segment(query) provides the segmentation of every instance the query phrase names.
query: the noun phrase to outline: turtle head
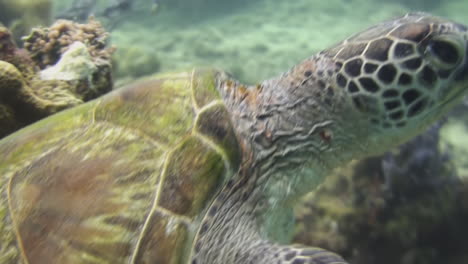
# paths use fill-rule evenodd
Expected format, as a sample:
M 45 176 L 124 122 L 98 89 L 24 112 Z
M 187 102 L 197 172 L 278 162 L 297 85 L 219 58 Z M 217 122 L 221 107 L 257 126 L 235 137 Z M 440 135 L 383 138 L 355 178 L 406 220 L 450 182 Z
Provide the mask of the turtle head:
M 338 167 L 349 160 L 380 154 L 408 140 L 421 132 L 462 99 L 462 95 L 468 90 L 468 27 L 448 20 L 421 13 L 414 13 L 376 25 L 345 40 L 292 67 L 289 71 L 274 79 L 264 81 L 259 85 L 247 88 L 232 81 L 224 81 L 221 86 L 240 140 L 252 154 L 254 168 L 265 168 L 269 172 L 280 171 L 277 175 L 289 175 L 285 177 L 274 177 L 270 196 L 275 196 L 283 190 L 288 190 L 286 195 L 300 196 L 318 183 L 321 175 L 326 175 L 330 169 Z
M 445 19 L 422 13 L 412 13 L 399 18 L 378 24 L 343 41 L 292 67 L 289 71 L 274 79 L 268 80 L 248 89 L 231 81 L 227 81 L 223 85 L 229 107 L 232 111 L 240 139 L 256 153 L 271 154 L 276 165 L 289 169 L 299 164 L 308 164 L 307 168 L 336 168 L 351 159 L 380 154 L 412 138 L 450 110 L 452 106 L 461 100 L 463 95 L 468 89 L 468 27 Z
M 468 89 L 468 27 L 451 21 L 421 13 L 414 13 L 370 28 L 349 38 L 330 49 L 323 51 L 318 55 L 330 59 L 337 66 L 332 76 L 331 87 L 338 91 L 344 102 L 340 107 L 338 116 L 343 116 L 347 120 L 341 120 L 347 131 L 354 131 L 354 142 L 360 142 L 366 154 L 375 154 L 383 151 L 414 136 L 446 112 L 462 98 L 462 94 Z

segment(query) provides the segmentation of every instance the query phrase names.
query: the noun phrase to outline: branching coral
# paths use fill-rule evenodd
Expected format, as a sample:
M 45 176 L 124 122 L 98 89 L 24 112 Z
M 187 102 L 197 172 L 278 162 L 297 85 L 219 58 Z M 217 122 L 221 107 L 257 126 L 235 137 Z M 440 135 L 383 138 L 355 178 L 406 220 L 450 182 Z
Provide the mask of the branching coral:
M 109 47 L 107 42 L 109 35 L 98 20 L 91 18 L 87 24 L 82 24 L 67 20 L 58 20 L 51 26 L 47 28 L 41 27 L 33 29 L 30 35 L 24 38 L 24 47 L 30 54 L 35 63 L 41 69 L 45 69 L 57 63 L 65 52 L 67 52 L 74 43 L 79 42 L 84 43 L 91 58 L 97 69 L 90 75 L 88 89 L 81 89 L 83 100 L 88 100 L 93 98 L 110 90 L 112 85 L 111 68 L 111 56 L 114 51 L 114 47 Z M 82 84 L 84 80 L 79 80 L 82 88 L 87 86 Z
M 420 136 L 394 150 L 382 156 L 368 158 L 354 163 L 340 170 L 319 190 L 308 197 L 305 207 L 298 211 L 299 231 L 296 236 L 296 242 L 335 249 L 352 263 L 370 264 L 375 263 L 385 264 L 396 263 L 423 263 L 427 264 L 444 263 L 461 263 L 460 259 L 467 259 L 466 246 L 468 229 L 465 224 L 468 218 L 466 198 L 468 194 L 468 185 L 457 176 L 453 163 L 448 154 L 439 149 L 439 133 L 441 122 Z
M 12 36 L 9 30 L 5 27 L 0 26 L 0 60 L 5 60 L 9 57 L 7 56 L 12 56 L 16 49 L 16 46 L 12 38 Z

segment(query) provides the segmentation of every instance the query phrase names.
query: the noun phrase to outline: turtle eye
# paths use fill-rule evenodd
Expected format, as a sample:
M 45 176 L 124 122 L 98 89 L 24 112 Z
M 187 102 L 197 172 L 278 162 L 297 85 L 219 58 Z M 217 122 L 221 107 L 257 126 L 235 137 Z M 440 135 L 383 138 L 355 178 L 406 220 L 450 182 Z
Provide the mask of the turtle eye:
M 463 49 L 463 45 L 456 39 L 447 36 L 445 37 L 441 37 L 431 40 L 426 49 L 426 54 L 430 56 L 431 61 L 437 66 L 444 69 L 451 69 L 457 66 L 460 62 L 462 57 Z

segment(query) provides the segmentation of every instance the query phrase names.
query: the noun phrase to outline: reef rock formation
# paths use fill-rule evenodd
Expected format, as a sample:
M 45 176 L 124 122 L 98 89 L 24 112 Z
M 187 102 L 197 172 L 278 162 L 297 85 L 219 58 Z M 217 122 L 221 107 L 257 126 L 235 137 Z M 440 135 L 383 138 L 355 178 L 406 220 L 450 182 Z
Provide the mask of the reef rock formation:
M 88 51 L 96 63 L 103 61 L 109 61 L 114 49 L 112 47 L 108 47 L 107 42 L 109 35 L 98 20 L 90 18 L 89 22 L 85 24 L 78 23 L 68 20 L 58 20 L 49 27 L 42 27 L 34 28 L 30 34 L 23 38 L 25 43 L 24 48 L 29 51 L 33 59 L 41 69 L 56 63 L 64 52 L 76 41 L 84 43 L 87 47 Z
M 20 49 L 16 46 L 11 34 L 5 27 L 0 27 L 0 138 L 12 132 L 37 120 L 61 110 L 75 106 L 112 90 L 111 55 L 114 49 L 107 46 L 107 39 L 108 35 L 97 21 L 91 20 L 89 24 L 79 24 L 61 19 L 49 28 L 35 28 L 29 36 L 25 38 L 25 49 Z
M 76 80 L 83 79 L 91 77 L 93 72 L 97 70 L 96 66 L 93 62 L 92 58 L 87 49 L 86 45 L 81 42 L 77 41 L 70 45 L 68 50 L 63 53 L 59 61 L 54 65 L 45 69 L 40 72 L 40 78 L 43 80 Z
M 296 242 L 313 245 L 335 250 L 353 263 L 368 264 L 434 264 L 443 263 L 448 264 L 467 263 L 468 259 L 466 248 L 468 241 L 468 183 L 458 176 L 452 160 L 448 154 L 439 150 L 439 124 L 418 137 L 390 153 L 384 155 L 355 162 L 340 170 L 316 192 L 308 196 L 304 207 L 298 209 L 299 227 L 295 238 Z

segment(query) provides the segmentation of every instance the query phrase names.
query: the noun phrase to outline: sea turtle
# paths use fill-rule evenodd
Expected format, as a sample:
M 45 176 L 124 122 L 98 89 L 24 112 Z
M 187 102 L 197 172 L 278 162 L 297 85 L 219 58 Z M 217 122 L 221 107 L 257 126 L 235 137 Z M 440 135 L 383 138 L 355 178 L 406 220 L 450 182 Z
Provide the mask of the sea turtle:
M 335 264 L 346 263 L 340 256 L 323 249 L 289 245 L 293 223 L 292 205 L 305 193 L 315 188 L 331 169 L 351 159 L 381 152 L 415 135 L 455 104 L 468 87 L 468 27 L 427 14 L 414 13 L 377 25 L 307 59 L 279 77 L 251 86 L 242 85 L 224 72 L 210 69 L 196 69 L 189 72 L 161 75 L 112 92 L 98 99 L 51 116 L 17 132 L 0 141 L 0 263 L 109 263 L 218 264 L 222 263 Z

